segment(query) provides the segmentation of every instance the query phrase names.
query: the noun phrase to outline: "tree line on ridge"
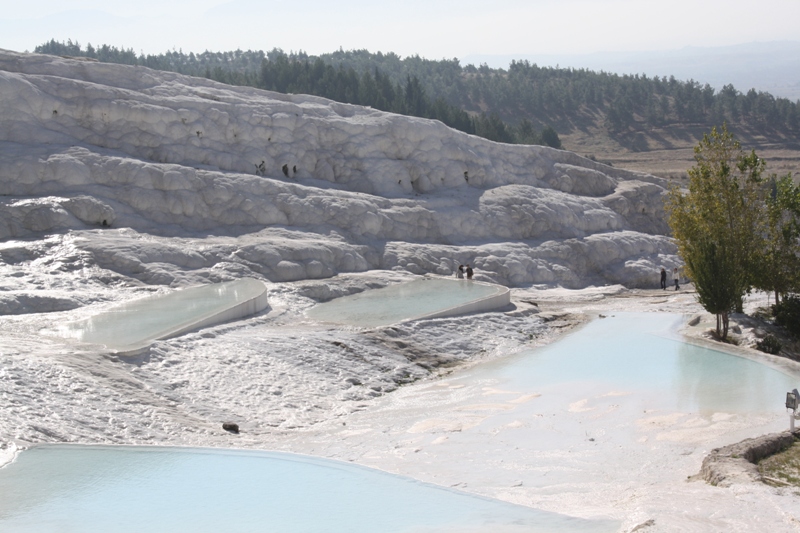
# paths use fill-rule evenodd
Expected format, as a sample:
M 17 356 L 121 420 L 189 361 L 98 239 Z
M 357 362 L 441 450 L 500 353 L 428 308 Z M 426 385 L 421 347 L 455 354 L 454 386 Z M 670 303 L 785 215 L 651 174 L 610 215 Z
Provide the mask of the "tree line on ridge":
M 752 89 L 743 94 L 730 84 L 718 91 L 706 84 L 657 76 L 623 75 L 579 69 L 538 66 L 527 61 L 513 61 L 507 69 L 492 69 L 487 66 L 461 65 L 458 59 L 428 60 L 415 55 L 403 58 L 393 53 L 371 53 L 365 50 L 338 51 L 313 57 L 303 52 L 287 53 L 281 50 L 186 53 L 174 50 L 159 54 L 137 54 L 132 50 L 107 45 L 82 47 L 78 42 L 52 40 L 35 48 L 38 53 L 87 57 L 100 61 L 137 65 L 208 78 L 229 84 L 250 86 L 287 93 L 306 93 L 387 111 L 440 120 L 453 128 L 500 142 L 561 146 L 556 129 L 563 134 L 588 124 L 598 124 L 613 136 L 656 127 L 699 125 L 705 129 L 723 123 L 764 133 L 794 134 L 800 131 L 800 103 Z
M 408 74 L 401 80 L 394 80 L 377 67 L 359 73 L 353 68 L 340 65 L 335 67 L 321 58 L 312 58 L 304 54 L 287 54 L 277 49 L 267 53 L 259 51 L 188 54 L 173 51 L 157 55 L 137 55 L 132 51 L 106 45 L 96 48 L 89 44 L 84 48 L 70 40 L 63 44 L 52 40 L 35 48 L 36 53 L 92 58 L 104 62 L 146 66 L 150 68 L 206 78 L 233 85 L 251 86 L 283 93 L 306 94 L 320 96 L 341 102 L 372 107 L 384 111 L 438 120 L 455 129 L 499 142 L 525 144 L 538 144 L 561 148 L 561 142 L 555 129 L 546 124 L 537 130 L 530 121 L 524 120 L 514 127 L 501 120 L 496 113 L 470 113 L 445 101 L 442 97 L 432 98 L 417 76 Z

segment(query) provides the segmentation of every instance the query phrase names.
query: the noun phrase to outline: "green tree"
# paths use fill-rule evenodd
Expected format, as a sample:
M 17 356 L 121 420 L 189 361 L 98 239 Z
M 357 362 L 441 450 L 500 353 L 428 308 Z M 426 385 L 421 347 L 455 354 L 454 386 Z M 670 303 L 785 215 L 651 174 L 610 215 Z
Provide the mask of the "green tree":
M 482 114 L 476 119 L 475 131 L 476 135 L 480 136 L 493 141 L 505 143 L 513 143 L 513 138 L 505 124 L 495 113 L 488 115 Z
M 560 149 L 562 148 L 562 144 L 559 137 L 557 132 L 553 127 L 549 125 L 542 129 L 541 136 L 541 140 L 543 145 L 549 146 L 555 148 Z
M 671 229 L 677 242 L 679 253 L 685 262 L 688 275 L 694 280 L 700 302 L 706 310 L 717 315 L 717 336 L 723 340 L 727 338 L 728 314 L 734 310 L 741 312 L 744 294 L 755 284 L 755 273 L 765 233 L 765 216 L 762 174 L 766 164 L 754 153 L 746 154 L 724 124 L 721 130 L 713 128 L 710 134 L 706 134 L 695 149 L 695 164 L 689 171 L 688 193 L 675 186 L 670 190 L 666 204 Z
M 516 143 L 521 144 L 537 145 L 541 144 L 541 137 L 535 130 L 533 124 L 526 118 L 519 123 L 514 131 L 514 135 Z
M 417 77 L 413 77 L 409 76 L 407 79 L 404 93 L 405 103 L 405 107 L 407 114 L 419 117 L 427 117 L 430 105 L 424 90 Z
M 736 283 L 731 282 L 733 275 L 737 268 L 735 253 L 731 248 L 721 245 L 710 238 L 700 238 L 689 242 L 684 249 L 685 253 L 686 269 L 690 272 L 696 288 L 698 301 L 707 311 L 716 315 L 716 331 L 719 338 L 726 339 L 729 325 L 729 314 L 741 298 L 742 293 Z
M 757 287 L 768 292 L 774 292 L 776 305 L 780 304 L 781 298 L 786 296 L 789 292 L 796 291 L 800 288 L 800 184 L 795 185 L 790 174 L 779 178 L 771 176 L 766 203 L 767 222 L 764 247 L 761 254 L 763 259 L 759 263 Z

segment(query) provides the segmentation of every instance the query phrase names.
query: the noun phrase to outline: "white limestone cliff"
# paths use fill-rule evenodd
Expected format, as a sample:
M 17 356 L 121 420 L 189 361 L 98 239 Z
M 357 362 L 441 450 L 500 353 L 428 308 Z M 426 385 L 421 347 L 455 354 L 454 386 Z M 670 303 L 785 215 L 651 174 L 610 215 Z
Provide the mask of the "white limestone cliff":
M 574 287 L 610 283 L 638 286 L 652 284 L 660 267 L 678 263 L 663 215 L 664 182 L 655 177 L 615 169 L 567 152 L 544 147 L 500 144 L 455 131 L 435 121 L 397 115 L 304 95 L 285 95 L 135 67 L 0 50 L 0 240 L 35 239 L 51 234 L 62 235 L 85 262 L 148 283 L 180 285 L 204 269 L 243 270 L 273 281 L 291 281 L 373 269 L 404 269 L 414 273 L 450 274 L 459 263 L 473 263 L 480 278 L 510 285 L 546 283 Z

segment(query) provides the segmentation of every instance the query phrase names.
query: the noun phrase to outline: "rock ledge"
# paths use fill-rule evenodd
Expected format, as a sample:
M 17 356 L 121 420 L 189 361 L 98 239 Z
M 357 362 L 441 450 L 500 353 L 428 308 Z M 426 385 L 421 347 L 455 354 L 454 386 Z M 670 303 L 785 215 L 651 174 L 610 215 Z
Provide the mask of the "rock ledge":
M 717 486 L 727 487 L 736 483 L 763 481 L 756 465 L 760 460 L 788 449 L 795 441 L 800 432 L 792 433 L 788 431 L 784 432 L 765 435 L 720 448 L 713 449 L 703 461 L 700 473 L 700 477 L 710 484 Z

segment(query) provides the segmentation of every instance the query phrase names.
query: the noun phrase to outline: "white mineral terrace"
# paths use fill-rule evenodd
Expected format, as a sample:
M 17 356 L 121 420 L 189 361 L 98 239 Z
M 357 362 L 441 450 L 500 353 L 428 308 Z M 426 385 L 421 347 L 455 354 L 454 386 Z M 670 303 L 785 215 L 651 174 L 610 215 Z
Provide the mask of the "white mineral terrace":
M 786 428 L 783 399 L 800 377 L 799 363 L 754 350 L 761 326 L 737 316 L 742 346 L 724 346 L 781 372 L 776 374 L 680 346 L 674 355 L 657 355 L 654 334 L 623 341 L 611 329 L 646 329 L 643 321 L 624 325 L 611 316 L 622 311 L 644 311 L 670 332 L 696 314 L 693 338 L 701 338 L 713 322 L 689 290 L 657 290 L 659 269 L 681 266 L 662 208 L 668 184 L 660 178 L 613 168 L 564 150 L 497 143 L 449 129 L 440 122 L 393 114 L 305 95 L 287 95 L 147 69 L 0 50 L 0 463 L 40 443 L 155 445 L 258 449 L 305 453 L 372 467 L 478 495 L 581 518 L 619 521 L 621 533 L 798 531 L 800 500 L 792 492 L 741 480 L 726 489 L 694 480 L 709 450 Z M 406 320 L 431 314 L 410 304 L 390 326 L 342 327 L 310 319 L 306 312 L 321 303 L 430 276 L 452 276 L 459 263 L 475 268 L 474 291 L 490 283 L 510 288 L 510 306 L 428 320 Z M 188 288 L 249 279 L 269 290 L 269 307 L 243 321 L 234 307 L 267 305 L 251 292 L 227 309 L 194 315 L 189 302 L 176 301 L 174 311 L 157 299 L 135 321 L 106 311 L 155 293 L 192 294 Z M 587 317 L 609 316 L 584 329 L 593 335 L 564 355 L 555 348 L 529 353 Z M 74 328 L 71 339 L 44 334 L 72 321 L 105 333 L 97 338 Z M 131 358 L 108 355 L 141 342 L 150 346 Z M 744 308 L 752 316 L 768 299 L 753 293 Z M 159 331 L 125 339 L 150 319 Z M 221 428 L 229 420 L 242 429 L 234 435 Z M 167 317 L 179 322 L 163 330 Z
M 433 278 L 425 278 L 419 280 L 390 286 L 336 299 L 316 306 L 307 312 L 307 316 L 312 319 L 327 322 L 371 327 L 385 325 L 407 320 L 450 317 L 471 313 L 494 310 L 510 304 L 510 292 L 508 288 L 497 285 L 463 279 Z
M 267 288 L 263 283 L 254 279 L 242 279 L 237 281 L 201 286 L 135 300 L 83 320 L 68 323 L 58 327 L 55 331 L 62 336 L 76 339 L 84 343 L 104 345 L 112 353 L 132 355 L 145 349 L 156 340 L 171 338 L 187 332 L 241 318 L 259 312 L 268 306 Z

